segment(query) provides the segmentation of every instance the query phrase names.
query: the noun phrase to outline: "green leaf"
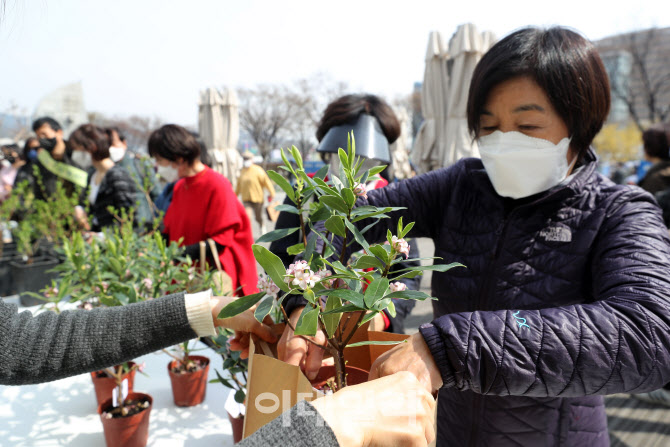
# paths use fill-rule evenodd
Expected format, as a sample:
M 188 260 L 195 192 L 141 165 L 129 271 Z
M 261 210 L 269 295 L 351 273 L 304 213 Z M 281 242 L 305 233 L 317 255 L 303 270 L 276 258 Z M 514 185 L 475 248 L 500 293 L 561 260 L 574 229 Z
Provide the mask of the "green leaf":
M 397 226 L 397 234 L 399 238 L 401 238 L 400 234 L 402 233 L 403 225 L 402 220 L 402 216 L 401 216 L 398 221 Z
M 370 245 L 368 252 L 371 253 L 381 260 L 384 264 L 384 266 L 388 263 L 389 259 L 389 252 L 385 249 L 383 245 L 380 244 Z
M 315 250 L 316 246 L 317 235 L 314 233 L 310 233 L 307 238 L 307 245 L 306 245 L 304 258 L 309 262 Z
M 415 224 L 414 222 L 410 222 L 407 226 L 405 226 L 402 232 L 399 236 L 401 238 L 403 238 L 408 234 Z
M 301 242 L 301 243 L 296 244 L 291 246 L 287 248 L 287 253 L 290 255 L 295 256 L 303 252 L 305 248 L 305 244 Z
M 353 207 L 356 202 L 357 198 L 356 196 L 350 188 L 345 188 L 342 190 L 342 194 L 347 204 L 349 209 L 353 208 Z
M 318 178 L 323 180 L 327 176 L 329 167 L 330 166 L 326 164 L 323 166 L 315 173 L 314 178 L 314 179 Z
M 383 298 L 405 299 L 409 301 L 409 299 L 422 301 L 426 299 L 431 298 L 431 296 L 423 292 L 412 290 L 406 290 L 404 291 L 393 292 L 388 294 Z
M 424 266 L 413 267 L 400 270 L 393 273 L 401 273 L 409 271 L 434 271 L 445 272 L 453 268 L 458 267 L 465 267 L 464 265 L 456 262 L 448 264 L 439 264 Z
M 281 290 L 288 292 L 289 289 L 285 281 L 286 270 L 280 258 L 261 245 L 253 244 L 252 249 L 254 256 L 258 262 Z
M 273 306 L 274 300 L 274 296 L 268 296 L 266 299 L 262 300 L 254 312 L 254 316 L 256 320 L 262 323 L 264 318 L 269 314 Z
M 345 152 L 343 148 L 338 148 L 338 156 L 340 160 L 341 165 L 344 167 L 350 168 L 349 158 L 346 151 Z
M 384 269 L 386 265 L 376 257 L 368 255 L 364 255 L 359 258 L 353 268 L 358 269 L 377 268 Z
M 345 219 L 345 224 L 350 231 L 351 231 L 354 236 L 355 239 L 363 249 L 367 252 L 369 252 L 369 246 L 367 242 L 363 236 L 362 236 L 358 230 L 349 220 Z
M 376 216 L 381 218 L 388 217 L 385 213 L 391 212 L 393 211 L 406 209 L 402 207 L 388 207 L 375 211 L 357 215 L 358 216 L 352 220 L 355 222 L 368 218 L 374 217 Z M 353 211 L 352 214 L 353 217 Z
M 303 310 L 300 316 L 296 326 L 295 335 L 300 335 L 313 336 L 316 334 L 318 327 L 318 322 L 319 308 L 311 308 L 310 306 L 306 306 Z
M 388 278 L 382 277 L 374 280 L 369 284 L 365 292 L 364 299 L 365 303 L 368 308 L 372 308 L 377 301 L 383 298 L 389 287 L 389 282 Z
M 361 321 L 359 325 L 359 327 L 364 324 L 373 319 L 379 312 L 378 311 L 374 311 L 365 315 L 365 316 Z
M 292 205 L 283 204 L 275 206 L 275 210 L 279 211 L 283 211 L 295 214 L 300 214 L 299 210 L 294 206 Z
M 295 147 L 297 146 L 292 146 L 291 148 L 291 152 L 294 159 L 299 169 L 302 170 L 303 168 L 303 162 L 302 157 L 299 150 Z
M 311 213 L 310 217 L 310 221 L 313 222 L 323 221 L 329 218 L 332 214 L 330 209 L 324 205 L 319 204 L 317 208 Z
M 282 229 L 274 230 L 263 235 L 259 237 L 256 241 L 257 243 L 264 242 L 272 242 L 283 238 L 299 230 L 299 227 L 295 227 L 293 228 L 286 228 Z
M 261 292 L 253 294 L 244 296 L 237 299 L 232 302 L 223 308 L 218 315 L 217 318 L 221 319 L 228 318 L 235 316 L 251 308 L 263 298 L 267 294 L 264 292 Z
M 121 305 L 125 305 L 129 304 L 129 297 L 126 295 L 122 293 L 114 293 L 113 296 Z
M 376 341 L 372 340 L 374 341 L 365 341 L 349 344 L 345 347 L 348 348 L 355 347 L 357 346 L 372 345 L 394 345 L 407 342 L 407 340 L 395 341 Z
M 388 165 L 379 165 L 381 166 L 376 166 L 369 169 L 369 177 L 371 177 L 382 172 L 386 167 Z
M 326 331 L 328 338 L 332 338 L 338 326 L 340 321 L 341 316 L 340 312 L 335 314 L 323 315 L 323 321 Z M 342 303 L 341 299 L 335 296 L 329 296 L 326 303 L 326 312 L 337 308 L 342 307 Z
M 320 202 L 326 205 L 331 208 L 341 212 L 348 215 L 349 209 L 347 204 L 343 201 L 341 197 L 336 197 L 328 195 L 320 197 Z
M 241 390 L 237 390 L 234 396 L 234 399 L 237 403 L 242 404 L 244 401 L 246 397 L 246 394 L 244 389 L 239 389 Z
M 216 370 L 215 369 L 216 376 L 217 374 L 218 379 L 214 379 L 209 383 L 215 382 L 219 382 L 229 388 L 233 388 L 234 389 L 233 385 L 227 380 L 222 377 L 220 373 Z
M 358 307 L 358 308 L 365 309 L 364 296 L 361 294 L 352 290 L 346 289 L 336 289 L 323 292 L 323 293 L 329 296 L 334 296 L 345 300 Z
M 313 179 L 314 183 L 317 185 L 318 189 L 322 191 L 325 194 L 337 197 L 339 197 L 339 194 L 330 186 L 322 179 L 315 176 Z
M 283 161 L 285 165 L 285 169 L 289 171 L 296 177 L 297 177 L 295 170 L 294 170 L 292 165 L 287 158 L 283 148 L 281 148 L 280 153 Z
M 390 301 L 387 307 L 387 311 L 388 310 L 391 317 L 394 318 L 396 317 L 396 309 L 394 304 L 393 301 Z
M 334 215 L 327 219 L 325 223 L 325 227 L 332 233 L 338 236 L 344 237 L 346 234 L 346 229 L 344 223 L 343 218 L 339 216 Z
M 293 188 L 287 179 L 280 174 L 271 170 L 267 172 L 267 173 L 271 180 L 277 184 L 287 195 L 295 204 L 295 193 Z
M 327 311 L 322 313 L 322 315 L 329 315 L 338 313 L 353 312 L 364 310 L 367 310 L 352 304 L 346 304 L 346 305 Z

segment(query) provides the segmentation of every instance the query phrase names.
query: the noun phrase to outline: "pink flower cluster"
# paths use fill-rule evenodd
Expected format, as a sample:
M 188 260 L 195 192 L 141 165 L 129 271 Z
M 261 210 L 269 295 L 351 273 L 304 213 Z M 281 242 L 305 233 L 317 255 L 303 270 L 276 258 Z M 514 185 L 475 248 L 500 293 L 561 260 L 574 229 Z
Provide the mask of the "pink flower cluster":
M 410 247 L 408 243 L 403 239 L 400 239 L 396 237 L 398 236 L 393 236 L 391 245 L 394 250 L 399 253 L 403 254 L 407 257 L 409 257 L 409 253 Z
M 367 192 L 366 187 L 365 185 L 361 183 L 357 183 L 353 189 L 354 194 L 359 197 L 363 197 L 367 200 Z
M 261 274 L 258 282 L 257 286 L 259 290 L 268 294 L 276 298 L 280 290 L 280 289 L 269 276 Z
M 407 290 L 407 288 L 406 284 L 399 282 L 394 282 L 390 284 L 389 287 L 392 292 L 398 292 Z
M 147 289 L 151 290 L 153 285 L 153 280 L 150 278 L 144 278 L 142 281 L 142 283 L 146 289 Z
M 313 272 L 306 261 L 302 260 L 290 265 L 286 272 L 285 279 L 287 283 L 292 286 L 296 286 L 301 289 L 305 290 L 309 288 L 313 288 L 315 284 L 322 279 L 318 274 Z

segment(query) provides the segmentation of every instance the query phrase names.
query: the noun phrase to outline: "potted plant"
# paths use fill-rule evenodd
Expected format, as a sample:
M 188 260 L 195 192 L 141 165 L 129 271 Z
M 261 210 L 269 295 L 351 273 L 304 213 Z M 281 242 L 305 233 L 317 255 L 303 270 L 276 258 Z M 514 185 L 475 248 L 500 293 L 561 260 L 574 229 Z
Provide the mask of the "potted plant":
M 366 197 L 365 184 L 374 176 L 383 170 L 384 165 L 365 171 L 361 170 L 362 162 L 355 154 L 355 141 L 351 135 L 347 150 L 339 149 L 340 169 L 339 175 L 330 174 L 326 182 L 327 167 L 322 168 L 312 179 L 306 175 L 299 151 L 294 146 L 290 151 L 297 167 L 291 165 L 282 149 L 283 168 L 296 179 L 294 188 L 281 175 L 273 171 L 267 173 L 286 193 L 294 205 L 281 205 L 280 209 L 300 215 L 300 227 L 273 231 L 260 237 L 257 242 L 270 242 L 300 229 L 303 238 L 302 242 L 290 248 L 289 253 L 302 257 L 286 270 L 279 258 L 261 245 L 253 245 L 254 256 L 268 276 L 259 283 L 260 292 L 240 298 L 223 309 L 218 317 L 228 318 L 254 306 L 256 318 L 260 321 L 274 308 L 279 308 L 294 332 L 325 351 L 334 358 L 334 372 L 330 387 L 334 392 L 348 385 L 345 348 L 369 344 L 396 344 L 396 341 L 369 341 L 349 343 L 358 328 L 384 310 L 395 316 L 394 299 L 424 300 L 431 297 L 423 292 L 408 290 L 397 280 L 419 276 L 425 270 L 444 272 L 461 264 L 455 263 L 413 267 L 390 273 L 391 267 L 408 256 L 409 246 L 404 239 L 414 224 L 404 225 L 400 219 L 395 235 L 389 230 L 384 244 L 368 244 L 364 234 L 389 213 L 404 208 L 392 207 L 356 206 L 358 197 Z M 302 295 L 308 302 L 294 328 L 282 306 L 284 297 L 290 294 Z M 355 242 L 362 247 L 365 253 L 352 264 L 344 264 L 346 248 Z M 324 332 L 327 343 L 324 347 L 314 342 L 307 336 L 314 336 L 319 331 Z M 344 240 L 338 252 L 332 243 L 335 234 Z M 360 230 L 353 224 L 368 218 L 373 222 Z M 317 238 L 322 248 L 317 251 Z M 308 201 L 313 195 L 318 200 Z M 280 298 L 279 290 L 285 293 Z
M 234 331 L 219 327 L 217 336 L 211 338 L 212 346 L 216 353 L 220 355 L 223 362 L 222 366 L 223 372 L 215 371 L 217 378 L 210 380 L 210 383 L 220 383 L 231 390 L 231 395 L 236 406 L 231 404 L 229 396 L 226 406 L 229 420 L 232 427 L 234 444 L 242 440 L 244 421 L 244 404 L 246 397 L 246 388 L 248 365 L 247 360 L 241 358 L 241 352 L 231 350 L 229 340 L 234 335 Z
M 99 405 L 110 399 L 114 389 L 119 389 L 125 379 L 127 382 L 127 388 L 128 392 L 132 392 L 134 388 L 135 371 L 143 372 L 144 364 L 139 365 L 131 361 L 110 368 L 106 368 L 102 370 L 91 372 L 91 376 L 94 386 L 97 403 Z
M 175 405 L 182 407 L 188 407 L 198 405 L 203 402 L 206 396 L 206 388 L 210 361 L 208 357 L 190 355 L 194 350 L 189 346 L 189 342 L 185 342 L 176 346 L 173 354 L 166 350 L 164 351 L 174 359 L 167 364 L 168 373 L 170 378 L 174 401 Z
M 148 440 L 149 420 L 153 400 L 150 395 L 142 393 L 126 392 L 122 385 L 112 398 L 108 399 L 98 406 L 98 413 L 102 423 L 107 446 L 141 447 L 145 446 Z
M 16 201 L 14 213 L 21 217 L 15 233 L 17 255 L 10 261 L 10 265 L 14 291 L 20 295 L 20 301 L 23 306 L 33 306 L 42 303 L 34 294 L 49 284 L 57 275 L 53 270 L 60 262 L 55 252 L 55 247 L 76 228 L 72 214 L 73 209 L 77 202 L 76 195 L 68 195 L 62 185 L 58 184 L 53 195 L 45 200 L 36 200 L 32 191 L 26 188 L 27 184 L 18 186 L 13 192 Z

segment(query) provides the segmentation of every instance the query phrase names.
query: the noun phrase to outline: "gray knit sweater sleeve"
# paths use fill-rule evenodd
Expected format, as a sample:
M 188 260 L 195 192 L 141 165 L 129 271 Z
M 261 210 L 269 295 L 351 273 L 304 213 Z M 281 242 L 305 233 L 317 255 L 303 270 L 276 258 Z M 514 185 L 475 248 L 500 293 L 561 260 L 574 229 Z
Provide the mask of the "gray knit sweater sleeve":
M 340 447 L 334 433 L 311 404 L 305 401 L 301 401 L 292 408 L 259 429 L 249 437 L 237 444 L 240 447 L 272 447 L 276 446 L 287 447 Z
M 28 311 L 18 313 L 18 306 L 0 301 L 0 384 L 7 385 L 31 384 L 50 381 L 97 370 L 131 360 L 139 356 L 198 337 L 189 325 L 184 302 L 184 294 L 180 293 L 127 306 L 66 311 L 59 314 L 47 311 L 34 316 Z

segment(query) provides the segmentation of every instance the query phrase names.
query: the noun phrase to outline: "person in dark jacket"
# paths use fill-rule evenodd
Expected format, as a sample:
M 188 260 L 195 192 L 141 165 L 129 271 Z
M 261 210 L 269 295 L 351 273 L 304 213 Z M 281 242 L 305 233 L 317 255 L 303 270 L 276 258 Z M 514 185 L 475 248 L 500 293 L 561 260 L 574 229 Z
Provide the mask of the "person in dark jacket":
M 644 131 L 642 135 L 644 151 L 646 160 L 650 161 L 652 165 L 638 184 L 642 188 L 651 193 L 652 195 L 670 188 L 670 143 L 668 140 L 668 133 L 662 125 L 656 125 Z
M 85 124 L 76 129 L 71 135 L 68 143 L 72 149 L 73 159 L 78 160 L 79 165 L 89 170 L 88 185 L 82 192 L 80 201 L 81 205 L 77 210 L 77 219 L 86 230 L 98 232 L 104 228 L 115 224 L 117 220 L 109 209 L 111 206 L 118 214 L 123 210 L 128 211 L 136 205 L 136 189 L 135 184 L 129 173 L 122 167 L 115 164 L 110 157 L 110 131 L 91 124 Z M 84 210 L 85 206 L 89 208 L 88 216 Z
M 645 392 L 659 388 L 670 380 L 670 239 L 652 195 L 635 186 L 617 185 L 597 172 L 597 158 L 590 145 L 608 115 L 610 104 L 609 79 L 595 47 L 578 33 L 558 26 L 548 29 L 524 28 L 502 39 L 485 54 L 473 72 L 467 108 L 468 126 L 478 143 L 482 159 L 462 159 L 454 165 L 370 192 L 360 205 L 407 207 L 374 225 L 367 236 L 370 243 L 381 241 L 399 220 L 416 223 L 409 236 L 432 238 L 435 244 L 435 255 L 447 262 L 459 262 L 468 267 L 432 274 L 435 319 L 399 346 L 380 356 L 372 367 L 370 380 L 403 370 L 413 372 L 429 391 L 439 391 L 437 446 L 609 446 L 607 422 L 602 394 Z M 288 356 L 308 366 L 318 362 L 305 357 L 307 350 L 288 329 L 283 338 Z M 370 223 L 364 220 L 355 224 L 361 229 Z
M 356 139 L 356 153 L 363 161 L 361 172 L 380 165 L 389 165 L 392 159 L 390 147 L 400 136 L 400 123 L 392 109 L 382 98 L 369 94 L 349 94 L 332 101 L 325 109 L 316 130 L 316 137 L 319 142 L 317 149 L 323 160 L 329 167 L 329 172 L 338 175 L 340 162 L 337 153 L 339 148 L 346 148 L 348 135 L 353 131 Z M 370 330 L 380 330 L 404 334 L 404 321 L 417 303 L 413 300 L 393 299 L 397 315 L 394 316 L 387 310 L 377 315 L 370 325 Z M 272 242 L 269 249 L 280 258 L 287 268 L 296 258 L 287 252 L 288 248 L 302 241 L 300 230 L 278 240 Z M 297 214 L 281 211 L 275 225 L 275 230 L 289 228 L 300 227 L 300 220 Z M 367 190 L 382 188 L 389 184 L 390 179 L 383 177 L 388 172 L 388 168 L 382 172 L 380 179 L 369 182 L 366 186 Z M 419 290 L 421 277 L 405 278 L 399 280 L 410 290 Z M 420 266 L 420 262 L 411 260 L 394 264 L 390 273 L 410 267 Z M 409 258 L 419 258 L 420 254 L 416 244 L 411 244 Z M 292 201 L 287 197 L 283 204 L 293 205 Z
M 76 187 L 84 188 L 86 184 L 86 172 L 72 160 L 68 154 L 62 128 L 58 122 L 50 117 L 43 117 L 34 121 L 32 127 L 39 141 L 39 148 L 36 154 L 36 158 L 28 157 L 28 162 L 19 169 L 14 184 L 16 186 L 27 181 L 37 200 L 45 200 L 53 195 L 56 190 L 56 184 L 61 183 L 64 187 L 66 194 L 70 196 L 76 192 Z
M 135 212 L 135 219 L 138 230 L 150 230 L 153 225 L 155 214 L 155 207 L 153 204 L 161 193 L 161 189 L 154 168 L 153 163 L 150 158 L 128 149 L 126 138 L 120 129 L 116 127 L 110 127 L 107 131 L 110 137 L 110 157 L 115 164 L 124 168 L 133 180 L 135 184 L 136 193 L 135 202 L 137 204 Z

